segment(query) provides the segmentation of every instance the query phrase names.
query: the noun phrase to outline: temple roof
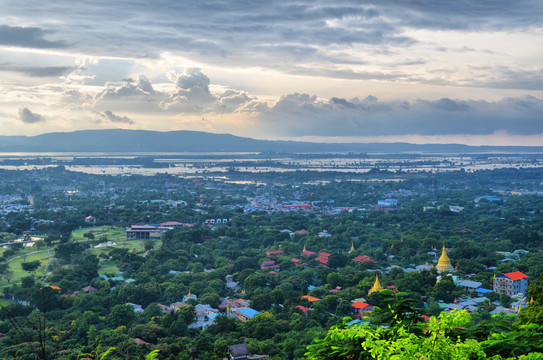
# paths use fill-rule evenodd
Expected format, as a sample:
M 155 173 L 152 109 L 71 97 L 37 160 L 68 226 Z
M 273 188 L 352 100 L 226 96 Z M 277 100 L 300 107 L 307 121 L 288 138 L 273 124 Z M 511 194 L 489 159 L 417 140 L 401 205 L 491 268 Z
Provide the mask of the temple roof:
M 442 253 L 438 261 L 438 263 L 436 267 L 439 272 L 448 271 L 453 271 L 454 269 L 448 256 L 445 247 L 445 245 L 443 245 Z
M 373 286 L 368 293 L 368 295 L 374 292 L 376 292 L 382 290 L 384 290 L 383 289 L 379 282 L 378 278 L 378 274 L 376 274 L 376 278 L 375 282 Z

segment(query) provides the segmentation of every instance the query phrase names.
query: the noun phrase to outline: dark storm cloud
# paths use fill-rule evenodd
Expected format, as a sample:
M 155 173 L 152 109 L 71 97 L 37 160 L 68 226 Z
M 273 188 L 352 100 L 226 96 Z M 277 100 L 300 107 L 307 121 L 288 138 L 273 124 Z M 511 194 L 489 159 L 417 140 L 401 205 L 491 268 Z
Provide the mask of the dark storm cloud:
M 23 122 L 31 124 L 33 123 L 37 123 L 45 120 L 43 116 L 39 114 L 33 112 L 27 108 L 21 108 L 23 109 L 19 109 L 18 118 L 20 120 Z
M 46 31 L 37 27 L 14 27 L 6 25 L 0 25 L 0 44 L 11 46 L 31 48 L 39 48 L 43 49 L 50 48 L 64 48 L 68 46 L 64 41 L 49 41 L 44 38 L 46 35 L 52 33 L 52 31 Z
M 80 46 L 104 46 L 109 49 L 123 45 L 119 50 L 145 43 L 144 50 L 168 48 L 210 55 L 227 54 L 259 44 L 281 44 L 285 42 L 320 45 L 339 44 L 408 44 L 414 40 L 401 34 L 405 27 L 439 29 L 511 29 L 542 24 L 541 3 L 537 1 L 521 0 L 513 6 L 504 0 L 490 1 L 438 2 L 434 1 L 344 1 L 334 4 L 327 1 L 311 1 L 307 0 L 294 3 L 286 1 L 253 2 L 249 1 L 234 1 L 222 4 L 215 2 L 150 2 L 144 1 L 127 3 L 98 1 L 72 6 L 68 2 L 64 3 L 63 11 L 58 11 L 63 2 L 55 2 L 39 9 L 48 17 L 63 19 L 62 23 L 50 25 L 61 31 L 65 23 L 72 23 L 72 30 L 78 32 L 82 40 Z M 26 38 L 43 39 L 44 31 L 38 28 L 25 28 Z M 341 27 L 329 26 L 328 22 L 334 20 L 345 22 L 349 26 Z M 117 14 L 123 14 L 123 22 L 119 23 Z M 50 46 L 63 44 L 56 42 L 46 42 Z M 94 22 L 100 18 L 100 27 Z M 103 41 L 107 31 L 108 41 Z
M 384 103 L 371 96 L 362 100 L 356 98 L 352 99 L 333 98 L 329 100 L 323 100 L 307 94 L 290 94 L 283 97 L 262 116 L 264 123 L 272 129 L 277 129 L 284 136 L 318 135 L 323 136 L 370 136 L 415 134 L 426 135 L 491 134 L 498 131 L 504 131 L 511 134 L 526 135 L 543 132 L 543 100 L 530 96 L 518 98 L 506 98 L 496 102 L 459 100 L 444 98 L 435 101 L 421 100 L 410 102 L 393 101 Z
M 0 30 L 0 43 L 18 46 L 41 47 L 65 47 L 67 41 L 77 46 L 80 51 L 100 55 L 140 57 L 157 57 L 166 50 L 211 64 L 243 67 L 256 66 L 283 71 L 289 67 L 289 73 L 342 78 L 404 80 L 402 73 L 385 75 L 372 71 L 354 70 L 346 71 L 333 65 L 364 64 L 371 61 L 354 56 L 348 52 L 334 52 L 337 48 L 364 47 L 366 52 L 378 51 L 385 53 L 395 48 L 407 48 L 417 43 L 417 39 L 405 31 L 415 29 L 472 31 L 518 31 L 543 25 L 543 3 L 539 0 L 520 0 L 513 3 L 503 0 L 464 1 L 396 0 L 343 1 L 305 0 L 292 1 L 272 0 L 264 2 L 252 1 L 182 1 L 172 2 L 152 1 L 114 2 L 102 0 L 83 3 L 64 1 L 51 1 L 44 5 L 36 0 L 13 2 L 5 5 L 6 12 L 14 16 L 49 19 L 45 30 L 36 27 L 28 28 L 3 26 Z M 535 88 L 536 82 L 525 84 L 520 81 L 495 82 L 494 87 Z M 49 41 L 44 37 L 53 31 L 65 41 Z M 422 59 L 411 59 L 398 66 L 421 65 Z M 473 51 L 467 46 L 460 51 Z M 379 46 L 371 51 L 370 46 Z
M 21 73 L 33 77 L 57 77 L 65 74 L 75 69 L 74 67 L 64 66 L 52 66 L 48 67 L 32 66 L 26 66 L 16 65 L 12 63 L 0 63 L 0 71 L 15 72 Z
M 444 1 L 422 0 L 383 0 L 371 2 L 383 9 L 388 9 L 403 25 L 415 28 L 419 28 L 443 30 L 470 30 L 475 29 L 498 30 L 526 28 L 532 26 L 541 26 L 543 19 L 543 6 L 539 0 L 526 0 L 516 1 L 513 5 L 510 1 L 500 0 L 493 1 L 489 0 Z M 403 17 L 398 15 L 403 13 Z

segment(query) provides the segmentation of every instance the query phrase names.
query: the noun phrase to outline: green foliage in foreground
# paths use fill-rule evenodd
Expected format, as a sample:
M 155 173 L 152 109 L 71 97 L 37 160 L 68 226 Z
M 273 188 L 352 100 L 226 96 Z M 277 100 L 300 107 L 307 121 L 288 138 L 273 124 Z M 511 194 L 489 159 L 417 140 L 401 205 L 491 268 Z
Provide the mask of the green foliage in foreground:
M 462 311 L 442 312 L 439 318 L 431 317 L 429 321 L 423 325 L 423 332 L 419 335 L 402 325 L 390 327 L 373 327 L 366 323 L 362 325 L 345 326 L 345 324 L 332 327 L 324 339 L 315 340 L 315 344 L 308 346 L 308 351 L 305 355 L 311 359 L 335 360 L 344 359 L 421 359 L 430 360 L 491 359 L 543 359 L 543 344 L 535 339 L 541 339 L 541 328 L 536 325 L 521 326 L 518 331 L 505 334 L 492 334 L 489 340 L 479 342 L 473 339 L 463 339 L 459 336 L 453 336 L 455 329 L 468 327 L 471 319 L 469 313 Z M 509 356 L 520 351 L 518 355 Z

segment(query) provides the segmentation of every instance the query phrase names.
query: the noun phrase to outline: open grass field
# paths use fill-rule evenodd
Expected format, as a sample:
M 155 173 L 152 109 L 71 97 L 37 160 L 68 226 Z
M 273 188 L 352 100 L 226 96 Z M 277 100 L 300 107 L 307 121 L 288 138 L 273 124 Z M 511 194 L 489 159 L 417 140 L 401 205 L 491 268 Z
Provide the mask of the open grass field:
M 106 253 L 115 248 L 126 249 L 131 252 L 142 254 L 145 252 L 144 248 L 145 240 L 126 240 L 126 236 L 125 229 L 108 226 L 102 226 L 98 227 L 91 227 L 75 230 L 72 234 L 71 241 L 78 242 L 86 242 L 89 240 L 82 235 L 89 232 L 93 233 L 95 240 L 99 240 L 103 237 L 107 237 L 107 241 L 113 241 L 117 244 L 112 246 L 96 248 L 85 250 L 90 254 L 100 257 L 101 254 Z M 37 270 L 35 275 L 38 278 L 42 276 L 46 267 L 50 262 L 54 256 L 54 246 L 52 247 L 39 249 L 26 247 L 18 252 L 8 260 L 9 266 L 9 270 L 14 272 L 9 284 L 4 276 L 0 281 L 0 288 L 21 283 L 21 279 L 31 274 L 21 269 L 21 263 L 39 260 L 44 267 Z M 118 263 L 110 260 L 105 260 L 101 259 L 98 271 L 100 275 L 105 274 L 116 274 L 119 272 Z M 155 248 L 161 247 L 161 241 L 155 241 Z M 5 250 L 4 248 L 0 248 L 0 256 Z
M 49 263 L 54 255 L 54 249 L 46 249 L 38 250 L 34 248 L 26 248 L 16 253 L 15 256 L 8 260 L 9 266 L 9 270 L 14 272 L 9 284 L 4 276 L 0 282 L 0 287 L 20 283 L 22 278 L 32 275 L 24 270 L 23 271 L 21 265 L 24 262 L 29 262 L 37 260 L 41 261 L 41 265 L 46 267 Z M 36 271 L 36 276 L 40 276 L 44 274 L 41 268 Z
M 105 236 L 108 240 L 117 242 L 126 240 L 126 233 L 124 228 L 115 227 L 107 226 L 100 226 L 96 227 L 92 227 L 84 228 L 76 230 L 72 233 L 72 241 L 85 241 L 89 240 L 82 235 L 89 233 L 93 233 L 95 240 L 98 240 Z

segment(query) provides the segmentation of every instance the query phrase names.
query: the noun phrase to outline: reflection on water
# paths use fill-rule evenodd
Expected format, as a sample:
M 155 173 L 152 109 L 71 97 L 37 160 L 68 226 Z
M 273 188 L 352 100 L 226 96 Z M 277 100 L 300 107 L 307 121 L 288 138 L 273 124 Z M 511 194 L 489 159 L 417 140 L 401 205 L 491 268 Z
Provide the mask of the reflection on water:
M 0 153 L 0 169 L 13 170 L 38 170 L 63 164 L 70 171 L 93 174 L 114 175 L 145 175 L 166 174 L 188 176 L 208 174 L 227 174 L 231 172 L 250 173 L 307 171 L 364 174 L 372 171 L 407 172 L 442 172 L 462 170 L 468 172 L 506 168 L 539 168 L 543 166 L 543 154 L 509 154 L 467 155 L 365 154 L 358 157 L 350 155 L 311 154 L 307 157 L 297 154 L 287 155 L 283 154 L 267 155 L 252 153 L 162 153 L 158 154 L 142 153 L 135 154 L 111 153 Z

